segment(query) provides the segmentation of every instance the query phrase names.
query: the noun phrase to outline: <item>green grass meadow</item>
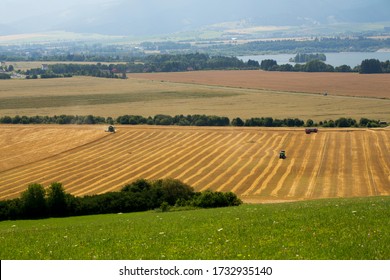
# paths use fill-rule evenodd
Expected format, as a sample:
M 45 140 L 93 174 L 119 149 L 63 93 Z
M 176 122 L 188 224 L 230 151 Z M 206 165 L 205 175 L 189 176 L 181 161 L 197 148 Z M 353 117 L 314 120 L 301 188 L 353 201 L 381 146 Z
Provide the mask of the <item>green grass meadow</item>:
M 22 221 L 0 221 L 0 260 L 46 259 L 107 260 L 253 260 L 261 259 L 284 260 L 315 260 L 319 259 L 340 260 L 359 260 L 390 259 L 390 197 L 373 197 L 367 198 L 321 200 L 275 204 L 245 204 L 238 207 L 164 212 L 153 211 L 137 213 L 104 215 Z

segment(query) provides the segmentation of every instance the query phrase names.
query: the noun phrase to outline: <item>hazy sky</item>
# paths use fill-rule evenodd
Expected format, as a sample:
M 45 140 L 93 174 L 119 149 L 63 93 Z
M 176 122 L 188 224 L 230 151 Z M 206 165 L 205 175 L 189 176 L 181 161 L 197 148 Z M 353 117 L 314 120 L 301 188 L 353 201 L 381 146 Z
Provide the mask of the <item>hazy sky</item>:
M 31 17 L 35 16 L 44 15 L 51 13 L 65 13 L 68 11 L 72 11 L 76 9 L 86 10 L 89 7 L 98 7 L 102 9 L 106 8 L 120 1 L 121 0 L 52 0 L 0 0 L 1 8 L 1 12 L 0 23 L 8 23 Z
M 173 32 L 185 29 L 190 29 L 221 22 L 244 20 L 249 19 L 257 25 L 301 25 L 306 23 L 321 24 L 343 22 L 367 22 L 390 21 L 390 0 L 238 0 L 0 0 L 0 35 L 4 34 L 38 32 L 57 30 L 91 33 L 98 33 L 118 35 L 125 33 L 132 34 L 139 34 Z

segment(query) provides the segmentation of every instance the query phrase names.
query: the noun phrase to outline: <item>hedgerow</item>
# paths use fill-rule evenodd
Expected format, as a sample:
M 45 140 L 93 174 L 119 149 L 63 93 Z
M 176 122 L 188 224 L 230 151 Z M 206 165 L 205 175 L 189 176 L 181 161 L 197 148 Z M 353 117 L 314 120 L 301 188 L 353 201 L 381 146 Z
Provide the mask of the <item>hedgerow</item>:
M 0 220 L 35 219 L 54 217 L 61 217 L 87 215 L 115 213 L 121 213 L 145 211 L 159 208 L 166 211 L 171 207 L 184 207 L 189 206 L 199 208 L 209 208 L 235 206 L 242 204 L 242 201 L 232 192 L 225 193 L 208 191 L 204 192 L 195 192 L 192 187 L 176 179 L 166 178 L 168 179 L 150 180 L 140 179 L 124 186 L 120 191 L 79 197 L 66 193 L 61 183 L 56 182 L 45 188 L 40 184 L 33 183 L 28 186 L 27 190 L 23 192 L 19 198 L 10 200 L 0 201 Z
M 17 115 L 13 117 L 7 116 L 0 117 L 0 123 L 5 124 L 109 124 L 132 125 L 165 125 L 188 126 L 235 126 L 258 127 L 302 127 L 309 126 L 332 127 L 374 127 L 387 126 L 386 122 L 366 118 L 362 118 L 358 121 L 354 119 L 344 117 L 334 120 L 327 120 L 316 122 L 310 119 L 305 122 L 298 118 L 294 118 L 275 119 L 271 117 L 255 117 L 247 119 L 235 118 L 231 120 L 228 117 L 211 115 L 178 115 L 174 116 L 158 114 L 153 117 L 145 117 L 137 115 L 126 115 L 120 116 L 115 119 L 111 117 L 104 117 L 89 115 L 84 116 L 72 115 L 38 116 L 21 116 Z

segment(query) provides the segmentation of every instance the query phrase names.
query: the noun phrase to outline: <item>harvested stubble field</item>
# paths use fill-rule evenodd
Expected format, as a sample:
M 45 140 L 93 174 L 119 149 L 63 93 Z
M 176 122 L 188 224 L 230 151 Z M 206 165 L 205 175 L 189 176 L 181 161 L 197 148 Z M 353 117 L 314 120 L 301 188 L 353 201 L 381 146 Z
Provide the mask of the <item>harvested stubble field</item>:
M 0 128 L 0 154 L 2 155 L 0 168 L 0 199 L 16 198 L 31 183 L 35 182 L 47 185 L 56 181 L 63 183 L 66 191 L 76 195 L 84 195 L 118 190 L 127 183 L 139 178 L 156 179 L 170 177 L 179 179 L 193 186 L 199 191 L 210 189 L 220 191 L 234 191 L 246 202 L 264 202 L 341 197 L 390 195 L 390 129 L 323 129 L 317 134 L 306 135 L 302 129 L 235 128 L 231 127 L 219 128 L 135 126 L 119 127 L 116 134 L 105 133 L 102 126 L 2 126 Z M 287 151 L 287 159 L 281 161 L 277 155 L 282 148 Z
M 0 96 L 0 116 L 7 115 L 11 116 L 58 115 L 62 114 L 83 115 L 91 114 L 106 117 L 115 117 L 127 114 L 150 116 L 158 114 L 178 115 L 199 114 L 225 116 L 231 118 L 243 118 L 260 117 L 312 119 L 318 121 L 350 117 L 358 120 L 362 117 L 390 122 L 390 89 L 388 75 L 366 75 L 334 73 L 291 73 L 252 71 L 204 71 L 200 72 L 153 74 L 133 74 L 126 80 L 79 77 L 60 79 L 18 80 L 1 81 Z M 318 94 L 327 91 L 329 96 Z M 363 96 L 373 97 L 354 97 L 346 95 Z M 319 82 L 318 76 L 322 77 Z

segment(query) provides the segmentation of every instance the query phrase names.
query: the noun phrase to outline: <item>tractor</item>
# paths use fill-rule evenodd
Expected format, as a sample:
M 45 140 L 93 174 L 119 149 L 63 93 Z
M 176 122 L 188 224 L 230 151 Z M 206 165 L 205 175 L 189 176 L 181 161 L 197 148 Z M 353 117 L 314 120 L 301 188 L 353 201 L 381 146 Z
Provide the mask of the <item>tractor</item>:
M 286 159 L 286 153 L 283 149 L 282 151 L 280 151 L 279 155 L 279 159 Z

